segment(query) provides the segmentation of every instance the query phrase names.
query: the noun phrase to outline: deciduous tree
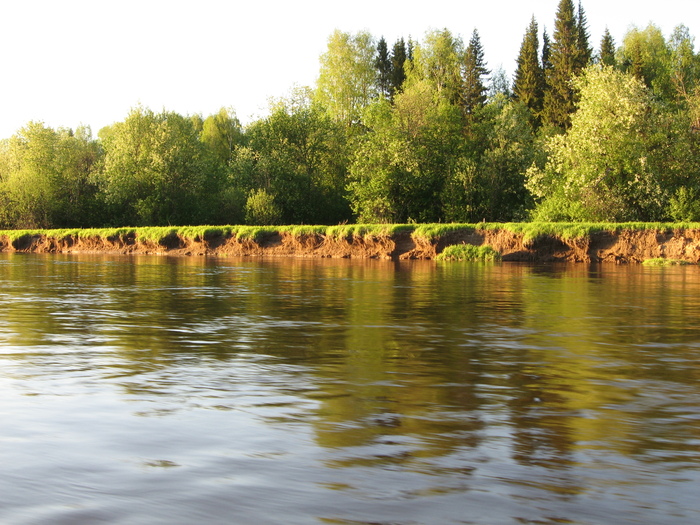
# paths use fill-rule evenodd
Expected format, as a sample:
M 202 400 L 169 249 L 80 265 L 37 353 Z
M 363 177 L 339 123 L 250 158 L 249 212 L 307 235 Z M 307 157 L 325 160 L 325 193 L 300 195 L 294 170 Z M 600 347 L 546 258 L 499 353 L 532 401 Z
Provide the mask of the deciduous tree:
M 429 31 L 425 36 L 424 41 L 415 47 L 411 70 L 407 82 L 427 81 L 431 83 L 439 97 L 452 104 L 460 104 L 463 84 L 462 73 L 464 57 L 464 48 L 461 38 L 455 36 L 447 29 Z
M 221 108 L 218 113 L 208 116 L 203 122 L 201 127 L 200 136 L 201 140 L 223 166 L 228 166 L 232 159 L 236 148 L 242 143 L 243 131 L 240 122 L 236 116 L 235 111 L 231 108 Z M 196 125 L 194 130 L 197 131 Z
M 665 163 L 659 156 L 665 155 L 658 147 L 658 128 L 657 109 L 650 93 L 638 79 L 609 67 L 591 65 L 577 82 L 581 97 L 578 111 L 573 115 L 571 129 L 564 135 L 556 136 L 549 141 L 550 159 L 545 170 L 531 170 L 528 186 L 541 201 L 534 217 L 541 220 L 577 220 L 602 221 L 658 220 L 666 214 L 665 204 L 667 197 L 658 168 Z
M 676 94 L 671 78 L 671 52 L 660 28 L 650 23 L 644 30 L 634 28 L 627 32 L 623 40 L 623 44 L 619 51 L 619 62 L 623 70 L 632 74 L 650 88 L 656 96 L 668 100 L 672 100 Z
M 358 145 L 350 169 L 349 198 L 358 220 L 364 222 L 435 222 L 443 218 L 442 201 L 445 179 L 460 151 L 462 119 L 460 108 L 438 96 L 435 80 L 424 79 L 411 81 L 401 94 L 397 95 L 393 107 L 386 101 L 376 103 L 368 108 L 365 115 L 365 123 L 371 131 L 364 136 Z
M 220 188 L 218 174 L 213 169 L 211 158 L 202 142 L 191 119 L 172 112 L 163 111 L 157 114 L 148 109 L 140 107 L 132 110 L 126 119 L 101 132 L 102 143 L 105 150 L 104 170 L 101 175 L 104 194 L 113 214 L 112 222 L 118 225 L 183 225 L 207 222 L 210 217 L 211 203 L 207 202 Z
M 37 122 L 30 122 L 9 140 L 5 140 L 0 148 L 0 223 L 7 227 L 22 228 L 77 227 L 93 226 L 100 222 L 96 200 L 97 189 L 93 179 L 100 157 L 99 145 L 92 139 L 89 128 L 82 127 L 75 131 L 65 128 L 54 129 Z
M 321 64 L 315 98 L 328 112 L 333 119 L 348 125 L 358 123 L 363 109 L 376 97 L 376 75 L 375 62 L 376 46 L 370 33 L 363 31 L 353 34 L 337 30 L 329 37 L 327 50 L 320 58 Z
M 281 214 L 281 219 L 287 223 L 336 223 L 350 218 L 350 209 L 345 197 L 346 174 L 348 162 L 347 129 L 343 123 L 334 121 L 306 91 L 298 90 L 289 97 L 278 100 L 272 105 L 271 114 L 251 125 L 248 130 L 248 143 L 254 158 L 251 167 L 252 189 L 264 189 L 273 199 Z

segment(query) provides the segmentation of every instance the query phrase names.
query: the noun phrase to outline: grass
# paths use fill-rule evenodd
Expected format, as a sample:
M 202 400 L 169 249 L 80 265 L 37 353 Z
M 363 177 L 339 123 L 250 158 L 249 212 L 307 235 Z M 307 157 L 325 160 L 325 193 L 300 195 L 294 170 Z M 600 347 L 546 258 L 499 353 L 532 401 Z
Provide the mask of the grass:
M 617 223 L 536 223 L 414 224 L 347 224 L 331 226 L 319 225 L 255 226 L 248 225 L 139 227 L 41 230 L 37 229 L 0 231 L 0 237 L 4 237 L 13 242 L 25 236 L 43 235 L 54 238 L 64 238 L 70 236 L 81 238 L 105 238 L 132 235 L 142 241 L 157 243 L 172 235 L 199 241 L 222 236 L 258 242 L 268 236 L 286 233 L 296 236 L 307 235 L 321 235 L 340 240 L 344 239 L 361 238 L 369 239 L 386 237 L 405 232 L 416 239 L 426 240 L 430 242 L 456 232 L 472 233 L 481 230 L 503 230 L 522 235 L 525 243 L 544 236 L 558 237 L 563 240 L 571 240 L 585 238 L 595 233 L 602 232 L 618 233 L 623 230 L 645 230 L 670 231 L 682 229 L 700 229 L 700 223 L 643 223 L 639 222 Z
M 436 260 L 445 261 L 481 261 L 490 262 L 501 261 L 501 254 L 491 247 L 487 245 L 478 246 L 467 244 L 448 245 L 436 258 Z

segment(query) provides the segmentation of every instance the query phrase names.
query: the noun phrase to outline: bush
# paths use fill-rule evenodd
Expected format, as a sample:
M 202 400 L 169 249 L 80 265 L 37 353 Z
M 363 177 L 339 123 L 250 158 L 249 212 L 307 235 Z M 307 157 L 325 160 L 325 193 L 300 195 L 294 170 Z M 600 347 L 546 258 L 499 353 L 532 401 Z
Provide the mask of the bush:
M 448 245 L 436 258 L 436 260 L 461 261 L 501 261 L 501 254 L 491 247 L 486 245 L 482 246 L 476 246 L 468 244 Z
M 675 194 L 670 200 L 669 205 L 669 213 L 674 221 L 683 222 L 688 222 L 700 220 L 700 202 L 698 199 L 698 194 L 695 190 L 684 187 L 680 187 Z
M 246 205 L 245 222 L 250 225 L 275 225 L 281 223 L 282 211 L 276 203 L 273 196 L 263 189 L 258 189 L 251 192 L 247 200 Z

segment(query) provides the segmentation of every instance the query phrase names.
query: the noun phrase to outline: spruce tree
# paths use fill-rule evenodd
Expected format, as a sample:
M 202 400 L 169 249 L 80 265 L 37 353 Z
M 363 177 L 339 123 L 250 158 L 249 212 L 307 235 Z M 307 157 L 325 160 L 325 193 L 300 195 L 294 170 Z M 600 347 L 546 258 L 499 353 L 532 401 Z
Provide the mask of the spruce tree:
M 611 66 L 615 67 L 617 65 L 615 55 L 615 46 L 614 41 L 607 27 L 601 41 L 600 48 L 599 63 L 606 66 Z
M 578 38 L 577 39 L 577 69 L 581 70 L 588 66 L 592 58 L 592 50 L 589 43 L 588 25 L 586 16 L 580 1 L 579 1 L 576 21 Z
M 560 0 L 556 17 L 553 38 L 550 55 L 551 67 L 546 74 L 547 87 L 544 98 L 543 117 L 546 123 L 565 129 L 570 126 L 570 115 L 575 111 L 575 94 L 571 81 L 580 69 L 579 36 L 579 28 L 572 0 Z
M 542 67 L 546 80 L 548 72 L 552 68 L 552 64 L 550 59 L 551 55 L 551 48 L 550 39 L 545 27 L 543 31 L 542 59 Z
M 538 24 L 533 16 L 523 39 L 517 61 L 517 68 L 515 73 L 513 89 L 514 97 L 526 105 L 530 110 L 535 118 L 539 118 L 542 108 L 544 93 L 544 69 L 540 62 L 539 53 Z
M 465 52 L 464 63 L 462 98 L 462 103 L 463 109 L 466 115 L 473 115 L 474 112 L 485 105 L 487 98 L 487 89 L 484 83 L 484 77 L 490 73 L 486 66 L 482 44 L 477 30 L 475 29 Z
M 377 90 L 379 94 L 389 98 L 392 92 L 392 63 L 390 58 L 386 41 L 382 36 L 377 44 L 377 54 L 375 60 L 375 66 L 377 70 Z
M 407 51 L 405 42 L 403 38 L 398 39 L 393 46 L 391 57 L 391 98 L 402 91 L 403 85 L 406 78 L 405 67 L 405 63 L 407 59 Z

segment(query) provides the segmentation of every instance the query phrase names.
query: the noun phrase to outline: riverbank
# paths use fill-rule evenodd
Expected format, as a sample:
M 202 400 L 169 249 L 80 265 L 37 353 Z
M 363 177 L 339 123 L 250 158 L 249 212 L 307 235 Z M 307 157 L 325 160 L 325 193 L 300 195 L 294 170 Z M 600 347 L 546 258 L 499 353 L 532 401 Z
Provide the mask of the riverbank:
M 700 224 L 632 223 L 608 224 L 555 223 L 484 223 L 478 224 L 297 226 L 263 227 L 239 226 L 213 227 L 160 227 L 143 228 L 0 231 L 0 252 L 140 254 L 186 256 L 244 256 L 415 259 L 433 259 L 449 245 L 468 244 L 491 247 L 499 253 L 504 261 L 535 261 L 639 263 L 649 259 L 671 259 L 695 263 L 700 262 Z

